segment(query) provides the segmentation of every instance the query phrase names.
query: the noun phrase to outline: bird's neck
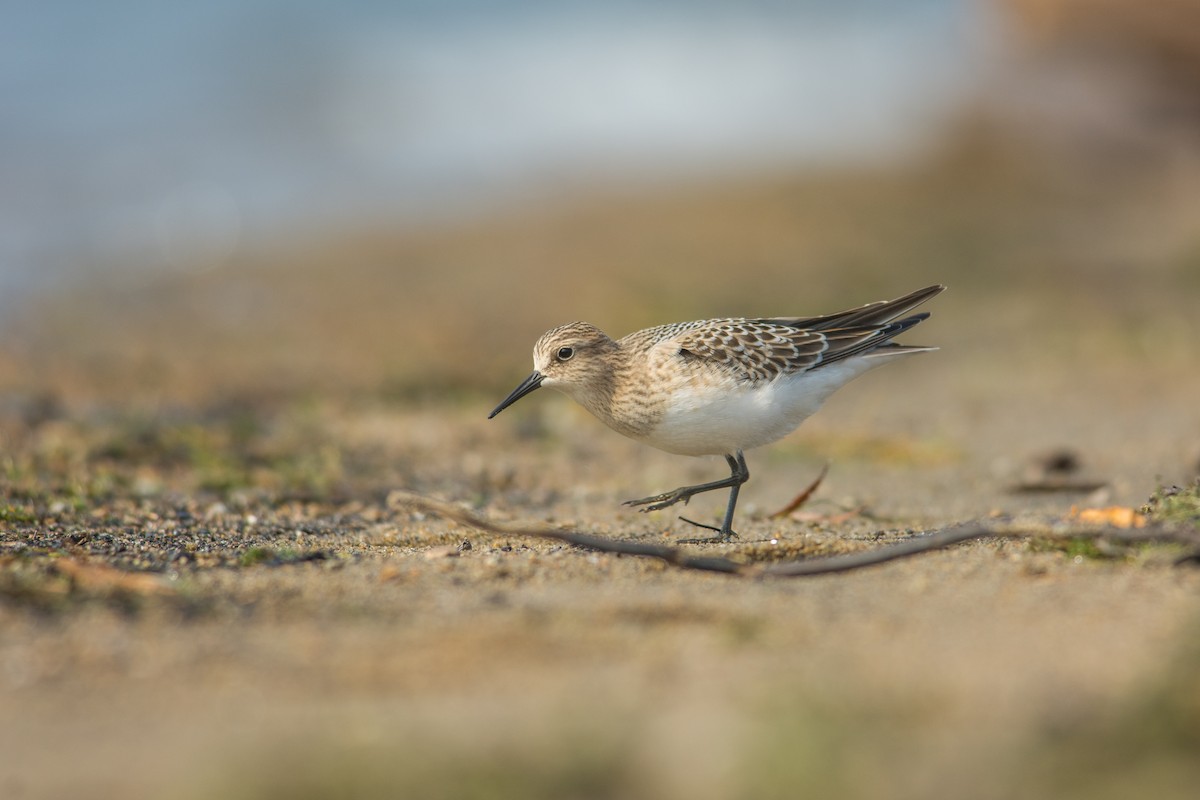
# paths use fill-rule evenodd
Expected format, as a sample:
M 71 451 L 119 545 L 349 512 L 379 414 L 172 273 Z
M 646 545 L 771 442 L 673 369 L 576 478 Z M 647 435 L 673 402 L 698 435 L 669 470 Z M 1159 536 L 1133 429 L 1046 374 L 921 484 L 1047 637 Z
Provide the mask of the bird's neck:
M 632 438 L 641 438 L 658 420 L 647 414 L 644 380 L 637 377 L 637 371 L 631 361 L 633 353 L 617 344 L 606 356 L 594 378 L 584 386 L 576 387 L 571 396 L 597 418 L 616 431 Z

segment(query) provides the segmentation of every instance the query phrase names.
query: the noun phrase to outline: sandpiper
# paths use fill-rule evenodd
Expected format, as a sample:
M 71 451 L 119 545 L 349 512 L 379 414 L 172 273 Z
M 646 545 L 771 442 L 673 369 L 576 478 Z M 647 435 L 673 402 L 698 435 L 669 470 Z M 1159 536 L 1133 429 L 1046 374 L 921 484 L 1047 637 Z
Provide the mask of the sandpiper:
M 490 413 L 489 419 L 542 385 L 564 392 L 617 432 L 665 451 L 686 456 L 723 455 L 731 470 L 730 477 L 626 502 L 646 512 L 665 508 L 704 492 L 729 488 L 729 499 L 721 528 L 684 520 L 717 533 L 710 541 L 727 541 L 736 537 L 732 524 L 740 487 L 750 478 L 743 451 L 782 439 L 815 411 L 833 391 L 873 367 L 905 355 L 938 348 L 901 345 L 891 340 L 928 317 L 928 313 L 905 315 L 946 288 L 936 284 L 901 297 L 823 316 L 799 318 L 721 318 L 671 324 L 640 330 L 615 341 L 590 323 L 574 322 L 545 332 L 533 347 L 534 371 Z

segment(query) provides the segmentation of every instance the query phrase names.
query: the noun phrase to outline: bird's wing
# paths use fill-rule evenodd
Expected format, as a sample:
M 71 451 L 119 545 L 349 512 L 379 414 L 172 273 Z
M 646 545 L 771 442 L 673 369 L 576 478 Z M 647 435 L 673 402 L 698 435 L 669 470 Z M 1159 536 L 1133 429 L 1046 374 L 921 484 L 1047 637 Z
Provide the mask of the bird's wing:
M 680 334 L 671 341 L 683 360 L 703 362 L 719 368 L 743 381 L 752 382 L 770 381 L 782 374 L 806 371 L 818 365 L 829 346 L 826 335 L 762 321 L 744 320 L 721 320 Z
M 670 344 L 677 348 L 678 357 L 715 366 L 743 381 L 753 383 L 771 381 L 782 375 L 804 372 L 880 348 L 899 347 L 888 344 L 891 339 L 926 318 L 928 314 L 918 314 L 905 319 L 880 325 L 845 327 L 828 330 L 806 330 L 768 320 L 716 320 L 706 325 L 684 331 L 671 339 Z
M 932 285 L 893 300 L 874 302 L 849 310 L 821 316 L 802 318 L 772 318 L 764 321 L 807 330 L 823 331 L 833 329 L 882 326 L 899 318 L 943 291 L 945 287 L 941 285 Z

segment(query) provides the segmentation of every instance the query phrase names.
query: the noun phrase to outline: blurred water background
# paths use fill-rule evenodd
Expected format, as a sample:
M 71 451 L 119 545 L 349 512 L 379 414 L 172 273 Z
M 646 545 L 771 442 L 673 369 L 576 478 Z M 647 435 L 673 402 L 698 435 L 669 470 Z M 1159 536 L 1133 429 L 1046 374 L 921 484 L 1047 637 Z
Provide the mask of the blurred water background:
M 1195 324 L 1185 309 L 1200 280 L 1200 12 L 1191 0 L 1164 0 L 1151 8 L 1130 0 L 692 1 L 401 0 L 397 2 L 244 0 L 185 5 L 123 1 L 110 3 L 23 3 L 6 10 L 0 43 L 0 385 L 29 391 L 31 376 L 70 395 L 104 384 L 125 399 L 133 389 L 180 394 L 250 391 L 265 384 L 325 389 L 498 386 L 523 365 L 535 333 L 570 318 L 591 319 L 619 333 L 645 324 L 704 315 L 815 313 L 940 282 L 953 283 L 956 298 L 934 323 L 949 325 L 966 352 L 1007 337 L 1038 354 L 1093 361 L 1120 353 L 1173 365 L 1190 359 Z M 1030 316 L 1043 320 L 1034 339 L 1017 327 Z
M 654 181 L 778 168 L 783 165 L 896 157 L 920 147 L 937 121 L 973 84 L 981 29 L 977 4 L 960 0 L 752 2 L 650 0 L 606 2 L 515 0 L 288 1 L 259 0 L 177 4 L 120 1 L 111 3 L 22 3 L 8 9 L 0 34 L 0 140 L 0 303 L 12 303 L 33 286 L 120 264 L 153 267 L 221 261 L 257 235 L 371 219 L 403 226 L 459 215 L 566 185 Z

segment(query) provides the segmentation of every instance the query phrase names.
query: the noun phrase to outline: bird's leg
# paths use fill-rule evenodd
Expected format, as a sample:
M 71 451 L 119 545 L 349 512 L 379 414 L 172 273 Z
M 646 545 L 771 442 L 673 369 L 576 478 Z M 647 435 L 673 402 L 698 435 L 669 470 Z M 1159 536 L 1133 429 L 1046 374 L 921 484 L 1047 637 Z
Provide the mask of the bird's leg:
M 731 485 L 726 512 L 722 525 L 719 529 L 715 527 L 700 523 L 681 516 L 681 520 L 705 529 L 715 531 L 717 535 L 713 537 L 681 540 L 681 543 L 716 543 L 727 542 L 738 537 L 737 533 L 732 530 L 732 522 L 741 485 L 749 480 L 749 472 L 742 451 L 738 450 L 736 460 L 726 455 L 732 471 L 730 480 L 735 482 Z
M 718 536 L 708 540 L 684 540 L 688 541 L 727 541 L 737 536 L 731 526 L 740 488 L 749 478 L 749 472 L 742 451 L 738 450 L 736 456 L 726 454 L 725 458 L 731 469 L 731 474 L 728 478 L 698 485 L 678 488 L 661 494 L 624 503 L 630 506 L 645 506 L 639 510 L 645 512 L 662 509 L 679 502 L 687 503 L 693 495 L 728 487 L 730 493 L 725 517 L 721 529 L 701 524 L 685 518 L 680 518 L 694 525 L 716 531 Z
M 724 456 L 731 469 L 731 475 L 727 478 L 698 485 L 682 487 L 656 495 L 635 500 L 625 501 L 622 505 L 633 506 L 645 506 L 640 511 L 645 512 L 663 509 L 680 502 L 687 503 L 693 495 L 725 488 L 736 488 L 748 478 L 748 473 L 745 469 L 744 462 L 740 463 L 731 455 Z

